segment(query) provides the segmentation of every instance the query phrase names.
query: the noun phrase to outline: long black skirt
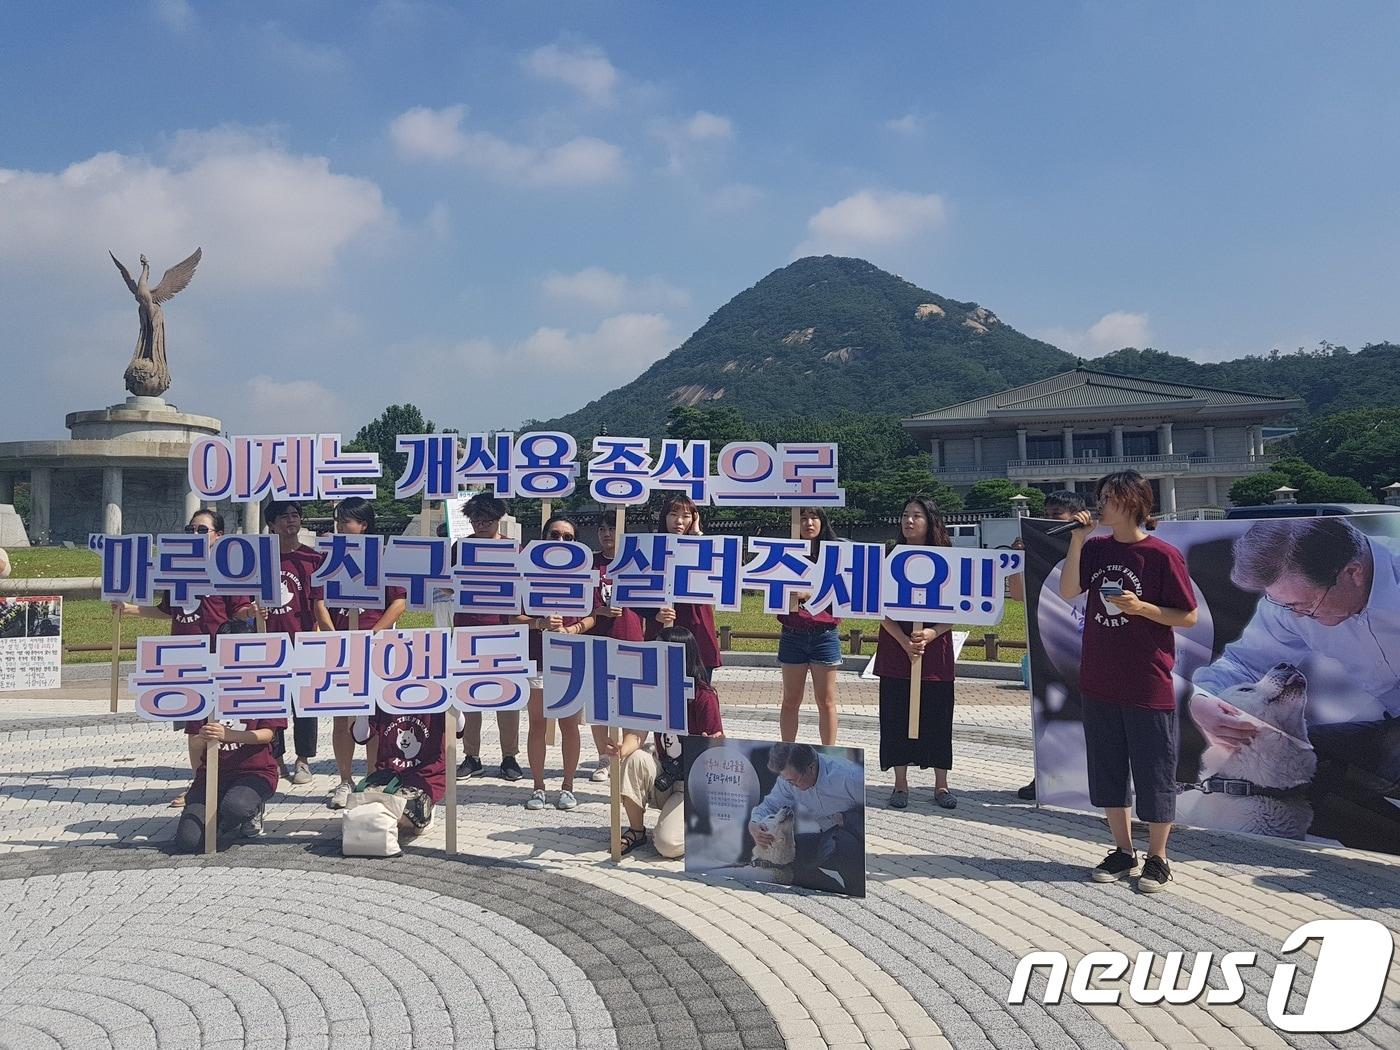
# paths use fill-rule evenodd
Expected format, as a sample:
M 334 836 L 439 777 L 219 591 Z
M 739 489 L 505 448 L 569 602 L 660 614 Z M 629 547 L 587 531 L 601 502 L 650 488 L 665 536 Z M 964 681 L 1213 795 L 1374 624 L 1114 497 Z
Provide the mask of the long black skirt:
M 896 766 L 916 766 L 922 769 L 933 767 L 947 770 L 953 768 L 952 739 L 954 700 L 954 683 L 950 681 L 925 681 L 921 683 L 920 730 L 918 739 L 909 739 L 908 731 L 910 680 L 883 677 L 879 679 L 880 769 L 887 770 Z

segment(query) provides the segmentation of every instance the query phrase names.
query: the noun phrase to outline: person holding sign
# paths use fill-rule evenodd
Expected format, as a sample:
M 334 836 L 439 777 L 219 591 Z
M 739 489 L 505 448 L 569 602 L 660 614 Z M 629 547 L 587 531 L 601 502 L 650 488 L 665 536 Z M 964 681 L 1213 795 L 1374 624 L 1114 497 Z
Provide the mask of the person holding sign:
M 593 564 L 600 574 L 599 586 L 596 593 L 592 627 L 586 633 L 627 641 L 641 641 L 645 639 L 645 629 L 641 616 L 633 609 L 612 608 L 612 583 L 606 575 L 607 569 L 617 554 L 616 522 L 610 513 L 604 513 L 597 525 L 598 552 Z M 607 757 L 608 730 L 606 726 L 594 724 L 591 730 L 598 756 L 597 764 L 589 779 L 593 782 L 606 782 L 609 778 L 609 763 Z
M 321 588 L 313 586 L 312 580 L 324 557 L 323 553 L 301 544 L 302 510 L 297 501 L 269 500 L 263 515 L 270 532 L 278 537 L 281 556 L 280 572 L 281 588 L 279 605 L 266 611 L 266 630 L 270 633 L 284 633 L 294 639 L 298 633 L 333 629 L 321 599 Z M 308 762 L 316 755 L 318 727 L 316 717 L 293 717 L 293 733 L 296 758 L 294 769 L 289 771 L 285 762 L 286 748 L 284 727 L 278 730 L 273 742 L 273 751 L 281 766 L 281 773 L 295 785 L 304 785 L 313 781 Z
M 782 678 L 782 703 L 780 717 L 780 737 L 785 742 L 795 742 L 807 677 L 811 676 L 815 701 L 818 709 L 820 738 L 823 745 L 835 745 L 837 733 L 836 680 L 842 660 L 838 629 L 840 621 L 829 612 L 812 613 L 800 604 L 796 612 L 777 616 L 782 629 L 778 649 Z M 820 543 L 838 540 L 824 512 L 821 508 L 802 508 L 799 513 L 799 537 L 810 543 L 809 557 L 816 562 Z M 794 595 L 800 603 L 807 601 L 812 595 L 800 592 Z
M 673 626 L 685 628 L 694 636 L 698 647 L 700 663 L 708 672 L 720 666 L 722 662 L 712 606 L 685 602 L 675 602 L 651 613 L 647 630 L 648 640 L 657 640 L 660 630 Z M 680 535 L 701 535 L 698 506 L 684 494 L 674 494 L 667 497 L 659 513 L 656 532 Z
M 336 631 L 366 630 L 375 631 L 391 628 L 407 608 L 407 592 L 403 587 L 385 586 L 385 607 L 378 609 L 328 609 L 322 601 L 318 601 L 318 620 L 327 617 Z M 356 741 L 352 735 L 353 717 L 336 715 L 333 722 L 332 745 L 339 781 L 332 793 L 328 804 L 331 809 L 344 809 L 354 788 L 352 767 Z M 361 497 L 348 497 L 335 506 L 334 515 L 337 532 L 349 535 L 360 535 L 374 532 L 376 521 L 373 503 Z
M 879 679 L 880 769 L 895 769 L 895 784 L 888 804 L 895 809 L 906 809 L 909 799 L 907 772 L 909 765 L 935 769 L 935 803 L 948 810 L 957 805 L 947 780 L 952 764 L 952 739 L 955 668 L 950 625 L 938 624 L 919 627 L 885 618 L 878 636 L 874 670 Z M 906 501 L 900 519 L 900 544 L 942 547 L 953 545 L 933 500 L 917 494 Z M 916 660 L 920 661 L 919 707 L 920 711 L 918 739 L 910 739 L 911 671 Z
M 655 848 L 662 857 L 673 860 L 684 855 L 684 796 L 680 736 L 672 734 L 655 734 L 655 754 L 643 747 L 643 733 L 625 729 L 620 745 L 605 739 L 598 745 L 606 757 L 617 755 L 621 760 L 621 795 L 628 826 L 622 834 L 622 853 L 626 855 L 648 842 L 644 816 L 648 807 L 660 810 L 654 831 Z M 695 681 L 695 696 L 687 703 L 687 728 L 690 735 L 720 737 L 724 735 L 718 697 L 710 681 L 709 671 L 702 664 L 696 637 L 686 628 L 668 627 L 661 630 L 655 640 L 683 644 L 686 649 L 686 673 Z
M 467 500 L 463 508 L 472 527 L 472 538 L 484 540 L 503 539 L 498 528 L 509 510 L 502 500 L 481 492 Z M 519 710 L 496 712 L 502 757 L 499 774 L 507 781 L 518 781 L 524 775 L 516 757 L 519 749 Z M 479 777 L 485 772 L 480 757 L 482 716 L 479 710 L 463 714 L 462 736 L 464 756 L 456 771 L 457 777 Z M 453 626 L 499 625 L 508 621 L 502 615 L 458 612 L 453 615 Z M 528 618 L 523 617 L 514 622 L 525 622 Z
M 1135 795 L 1138 817 L 1149 825 L 1148 853 L 1136 885 L 1144 893 L 1160 892 L 1172 878 L 1165 850 L 1176 810 L 1179 727 L 1173 679 L 1176 628 L 1189 628 L 1197 622 L 1196 602 L 1185 560 L 1177 549 L 1147 533 L 1156 526 L 1151 514 L 1154 498 L 1150 484 L 1132 470 L 1106 475 L 1095 486 L 1101 521 L 1113 534 L 1088 539 L 1094 523 L 1088 511 L 1079 511 L 1060 578 L 1060 596 L 1068 602 L 1088 592 L 1081 652 L 1080 688 L 1091 804 L 1104 809 L 1116 845 L 1091 873 L 1093 881 L 1107 883 L 1137 874 L 1138 861 L 1132 841 L 1129 807 Z
M 180 852 L 197 852 L 203 844 L 206 810 L 204 801 L 206 772 L 204 761 L 209 741 L 218 743 L 217 802 L 219 836 L 255 837 L 262 834 L 264 806 L 276 790 L 279 774 L 278 763 L 271 746 L 275 735 L 286 729 L 286 719 L 260 719 L 192 722 L 186 724 L 186 733 L 191 737 L 193 754 L 196 744 L 199 761 L 192 784 L 187 793 L 189 799 L 176 827 L 174 846 Z
M 112 607 L 125 615 L 168 619 L 171 624 L 171 634 L 177 636 L 203 635 L 212 639 L 219 634 L 224 624 L 233 619 L 252 619 L 252 610 L 249 598 L 217 595 L 201 596 L 179 608 L 173 607 L 170 596 L 167 592 L 155 606 L 139 606 L 131 603 L 113 602 Z M 193 515 L 184 529 L 186 534 L 206 536 L 210 544 L 224 535 L 226 521 L 220 512 L 201 509 Z M 199 770 L 206 750 L 204 742 L 193 736 L 187 736 L 187 743 L 191 770 Z M 170 801 L 171 808 L 180 808 L 186 804 L 186 794 L 182 792 Z M 172 725 L 178 731 L 186 729 L 184 723 L 177 722 Z
M 532 793 L 524 805 L 527 810 L 543 810 L 547 804 L 546 783 L 544 777 L 544 765 L 546 753 L 546 721 L 543 708 L 543 682 L 532 686 L 528 703 L 528 725 L 527 754 L 533 781 Z M 581 751 L 580 728 L 581 712 L 558 720 L 563 766 L 563 784 L 555 802 L 556 809 L 569 810 L 577 808 L 578 803 L 572 789 Z M 530 657 L 537 667 L 543 668 L 543 634 L 545 630 L 570 634 L 587 634 L 598 624 L 595 616 L 582 618 L 552 616 L 532 618 L 529 635 Z M 572 519 L 562 514 L 555 514 L 546 521 L 543 530 L 544 539 L 571 543 L 576 540 L 577 527 Z

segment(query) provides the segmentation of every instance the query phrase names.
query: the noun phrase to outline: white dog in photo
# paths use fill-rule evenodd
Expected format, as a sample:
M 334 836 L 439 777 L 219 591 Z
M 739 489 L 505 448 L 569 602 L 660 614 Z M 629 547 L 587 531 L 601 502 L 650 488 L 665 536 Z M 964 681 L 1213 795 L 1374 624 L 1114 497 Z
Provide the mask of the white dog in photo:
M 765 820 L 758 822 L 756 826 L 774 837 L 774 841 L 768 845 L 754 844 L 751 863 L 753 867 L 771 869 L 774 881 L 790 883 L 792 879 L 792 871 L 796 853 L 795 846 L 795 813 L 789 806 L 783 806 Z
M 1256 683 L 1233 686 L 1219 697 L 1262 724 L 1251 742 L 1234 751 L 1215 745 L 1202 754 L 1200 780 L 1205 783 L 1211 776 L 1249 784 L 1249 794 L 1228 794 L 1224 788 L 1206 793 L 1191 790 L 1181 796 L 1180 816 L 1183 821 L 1208 828 L 1281 837 L 1304 838 L 1314 815 L 1306 793 L 1318 766 L 1316 756 L 1308 740 L 1306 719 L 1307 679 L 1295 666 L 1279 663 Z
M 415 731 L 411 728 L 399 729 L 396 741 L 397 747 L 400 753 L 406 761 L 413 761 L 418 755 L 422 747 L 422 742 Z

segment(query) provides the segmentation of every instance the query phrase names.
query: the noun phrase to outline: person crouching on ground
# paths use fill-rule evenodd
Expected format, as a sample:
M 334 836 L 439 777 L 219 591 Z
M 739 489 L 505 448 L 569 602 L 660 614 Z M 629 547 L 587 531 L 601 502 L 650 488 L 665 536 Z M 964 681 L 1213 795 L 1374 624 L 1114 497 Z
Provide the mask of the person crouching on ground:
M 286 719 L 259 719 L 189 722 L 185 731 L 202 745 L 214 741 L 218 746 L 218 837 L 222 846 L 228 837 L 255 837 L 262 834 L 265 802 L 276 792 L 280 768 L 271 746 L 275 733 L 286 728 Z M 201 759 L 175 832 L 174 846 L 180 852 L 194 852 L 202 847 L 206 821 L 206 747 L 201 749 Z
M 661 856 L 672 860 L 684 854 L 684 791 L 680 760 L 680 736 L 672 734 L 655 734 L 655 755 L 644 748 L 642 733 L 626 729 L 620 745 L 608 741 L 601 745 L 606 756 L 616 755 L 620 758 L 622 803 L 627 823 L 622 835 L 622 854 L 627 854 L 648 842 L 644 821 L 645 810 L 649 807 L 660 810 L 654 830 L 655 847 Z M 709 680 L 709 672 L 702 663 L 695 636 L 686 628 L 668 627 L 658 633 L 655 640 L 684 644 L 686 652 L 686 673 L 695 680 L 695 694 L 687 708 L 687 728 L 691 736 L 723 737 L 723 729 L 718 697 Z
M 365 787 L 383 787 L 397 777 L 400 783 L 395 794 L 406 802 L 398 823 L 401 838 L 416 837 L 431 828 L 437 807 L 445 798 L 447 774 L 445 752 L 446 715 L 390 712 L 380 709 L 371 717 L 355 719 L 353 729 L 355 742 L 366 744 L 373 759 L 374 770 L 365 780 Z
M 1166 856 L 1167 840 L 1175 814 L 1179 735 L 1178 713 L 1172 674 L 1175 649 L 1174 628 L 1191 628 L 1197 621 L 1196 602 L 1185 561 L 1178 550 L 1147 532 L 1156 525 L 1151 516 L 1154 495 L 1148 482 L 1136 471 L 1122 471 L 1102 477 L 1096 488 L 1101 523 L 1113 530 L 1110 536 L 1087 538 L 1094 525 L 1088 511 L 1079 511 L 1058 585 L 1066 602 L 1088 592 L 1081 655 L 1080 686 L 1091 804 L 1104 809 L 1116 846 L 1090 874 L 1095 882 L 1112 882 L 1137 874 L 1138 862 L 1132 841 L 1129 808 L 1135 794 L 1138 817 L 1149 825 L 1148 853 L 1137 886 L 1144 893 L 1160 892 L 1172 878 Z

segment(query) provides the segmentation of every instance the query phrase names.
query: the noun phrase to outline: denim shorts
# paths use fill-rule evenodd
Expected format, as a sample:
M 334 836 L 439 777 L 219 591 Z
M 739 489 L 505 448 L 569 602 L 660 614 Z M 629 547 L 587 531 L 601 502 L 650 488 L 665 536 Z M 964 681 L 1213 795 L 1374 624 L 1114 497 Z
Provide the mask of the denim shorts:
M 785 627 L 781 632 L 778 651 L 779 664 L 805 665 L 840 666 L 842 661 L 839 632 L 834 626 L 819 632 L 808 633 L 795 631 Z

